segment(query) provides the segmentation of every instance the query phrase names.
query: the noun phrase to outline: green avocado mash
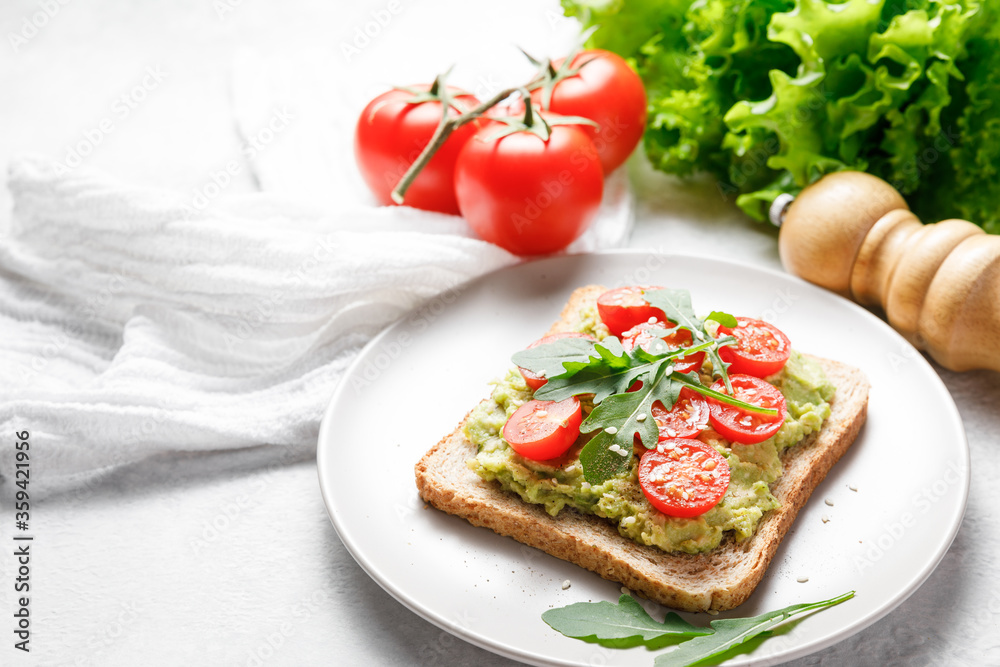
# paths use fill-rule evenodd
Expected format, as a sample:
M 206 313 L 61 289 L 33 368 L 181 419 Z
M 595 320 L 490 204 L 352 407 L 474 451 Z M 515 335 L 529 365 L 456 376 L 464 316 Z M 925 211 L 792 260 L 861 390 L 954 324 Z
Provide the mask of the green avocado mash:
M 732 445 L 717 435 L 701 437 L 727 458 L 731 471 L 730 485 L 720 503 L 700 517 L 688 519 L 669 517 L 650 506 L 637 482 L 638 459 L 634 456 L 629 473 L 594 486 L 586 482 L 577 456 L 585 437 L 559 459 L 543 462 L 526 459 L 515 453 L 500 435 L 508 416 L 534 395 L 515 368 L 495 384 L 491 398 L 484 400 L 471 414 L 464 429 L 467 437 L 479 450 L 469 462 L 470 468 L 486 481 L 495 481 L 527 502 L 542 504 L 553 517 L 566 506 L 616 521 L 620 534 L 642 544 L 655 545 L 667 551 L 698 553 L 717 547 L 728 530 L 738 541 L 751 537 L 764 513 L 780 505 L 769 489 L 782 473 L 780 453 L 820 427 L 830 413 L 829 403 L 835 390 L 817 364 L 794 351 L 782 372 L 768 379 L 780 389 L 787 400 L 788 415 L 781 429 L 771 438 L 754 445 Z M 601 337 L 602 332 L 593 330 L 595 319 L 582 312 L 578 328 Z M 582 401 L 586 415 L 593 406 Z

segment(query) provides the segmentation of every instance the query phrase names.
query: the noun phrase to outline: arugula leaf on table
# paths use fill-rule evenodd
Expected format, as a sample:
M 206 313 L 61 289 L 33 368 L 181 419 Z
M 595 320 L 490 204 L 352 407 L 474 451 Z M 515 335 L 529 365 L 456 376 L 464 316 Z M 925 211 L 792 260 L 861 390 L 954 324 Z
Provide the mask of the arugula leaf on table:
M 854 597 L 854 590 L 834 598 L 818 602 L 792 605 L 779 610 L 747 618 L 726 619 L 711 621 L 710 624 L 714 632 L 710 635 L 695 638 L 685 642 L 675 650 L 659 655 L 654 662 L 654 667 L 687 667 L 698 664 L 717 656 L 753 638 L 770 631 L 794 616 L 835 606 Z
M 684 639 L 711 634 L 712 630 L 708 628 L 700 628 L 689 623 L 673 612 L 669 612 L 662 623 L 655 621 L 635 599 L 628 595 L 622 595 L 617 605 L 608 601 L 575 603 L 567 606 L 548 610 L 542 614 L 542 619 L 555 630 L 568 637 L 595 641 L 601 645 L 616 648 L 624 648 L 640 644 L 657 646 L 670 639 Z

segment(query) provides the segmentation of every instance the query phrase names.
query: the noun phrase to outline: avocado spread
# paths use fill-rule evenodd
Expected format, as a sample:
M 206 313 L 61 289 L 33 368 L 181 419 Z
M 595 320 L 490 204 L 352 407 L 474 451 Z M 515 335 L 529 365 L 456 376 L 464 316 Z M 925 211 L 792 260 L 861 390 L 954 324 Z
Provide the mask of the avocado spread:
M 708 427 L 698 438 L 711 445 L 727 459 L 731 470 L 730 484 L 720 503 L 697 518 L 677 518 L 664 515 L 649 504 L 637 482 L 638 457 L 633 457 L 630 472 L 595 486 L 586 482 L 577 456 L 588 435 L 584 435 L 563 457 L 549 461 L 535 461 L 521 457 L 500 436 L 506 419 L 534 394 L 515 367 L 494 384 L 493 394 L 472 412 L 464 429 L 467 437 L 478 449 L 468 466 L 485 480 L 498 482 L 504 489 L 518 494 L 524 501 L 544 505 L 547 512 L 555 517 L 565 506 L 616 521 L 620 534 L 644 545 L 654 545 L 668 551 L 695 553 L 707 551 L 719 545 L 728 530 L 739 542 L 751 537 L 764 513 L 781 505 L 769 488 L 782 475 L 781 453 L 818 429 L 830 414 L 830 405 L 835 389 L 817 364 L 794 351 L 782 371 L 767 379 L 781 390 L 786 399 L 788 414 L 780 430 L 772 437 L 755 445 L 731 444 Z M 583 311 L 577 328 L 603 339 L 607 332 Z M 581 400 L 586 416 L 592 407 L 587 400 Z

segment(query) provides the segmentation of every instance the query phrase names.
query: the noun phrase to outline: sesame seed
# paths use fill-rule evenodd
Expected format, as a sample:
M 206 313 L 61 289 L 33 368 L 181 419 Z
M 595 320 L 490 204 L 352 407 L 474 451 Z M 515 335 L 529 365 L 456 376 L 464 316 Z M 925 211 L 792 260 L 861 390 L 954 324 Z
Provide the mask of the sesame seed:
M 801 576 L 797 578 L 797 582 L 800 583 L 805 583 L 809 581 L 809 578 L 805 576 Z
M 647 418 L 647 414 L 645 413 L 641 413 L 636 417 L 636 421 L 640 422 L 644 422 Z
M 833 501 L 829 499 L 825 499 L 825 501 L 824 501 L 827 506 L 834 506 L 834 505 Z
M 551 482 L 555 485 L 557 485 L 559 483 L 557 479 L 553 477 L 552 479 L 551 477 Z
M 655 316 L 651 316 L 648 320 L 648 323 L 651 324 L 656 324 L 658 321 L 656 317 Z
M 620 588 L 622 594 L 627 595 L 631 595 L 631 592 L 627 587 L 623 586 Z
M 613 435 L 617 434 L 618 430 L 616 427 L 610 426 L 612 427 L 606 427 L 605 432 L 611 435 Z
M 848 485 L 848 488 L 852 491 L 857 492 L 858 490 L 858 488 L 854 485 Z
M 566 590 L 570 588 L 571 586 L 571 581 L 567 579 L 567 580 L 563 581 L 562 586 L 561 585 L 562 590 Z
M 829 516 L 825 515 L 824 514 L 821 518 L 821 519 L 824 524 L 829 522 L 830 520 Z
M 590 490 L 592 485 L 588 482 L 584 481 L 581 485 L 581 488 L 585 490 Z
M 718 615 L 719 611 L 714 609 L 710 609 L 706 612 L 710 615 L 713 616 Z

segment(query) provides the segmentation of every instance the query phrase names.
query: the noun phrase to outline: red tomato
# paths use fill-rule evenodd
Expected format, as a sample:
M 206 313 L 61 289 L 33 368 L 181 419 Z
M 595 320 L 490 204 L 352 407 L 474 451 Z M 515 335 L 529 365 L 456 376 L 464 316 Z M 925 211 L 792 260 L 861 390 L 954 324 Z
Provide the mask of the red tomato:
M 585 117 L 598 123 L 599 127 L 586 127 L 601 161 L 604 173 L 609 173 L 622 164 L 632 152 L 643 135 L 647 113 L 647 99 L 642 81 L 636 72 L 618 55 L 607 51 L 594 49 L 583 51 L 575 56 L 570 65 L 574 69 L 585 63 L 575 75 L 559 81 L 553 89 L 549 106 L 541 108 L 563 115 Z M 543 89 L 537 89 L 531 93 L 535 103 L 541 105 L 543 100 Z M 553 66 L 558 69 L 565 59 L 553 61 Z
M 583 233 L 597 213 L 602 195 L 603 177 L 599 161 L 593 154 L 593 144 L 578 125 L 553 125 L 547 141 L 532 133 L 520 131 L 496 139 L 497 126 L 492 124 L 465 144 L 458 157 L 455 174 L 455 188 L 461 214 L 480 237 L 518 255 L 546 254 L 562 250 Z
M 655 337 L 650 331 L 657 328 L 671 328 L 674 324 L 661 322 L 652 323 L 642 323 L 630 329 L 622 334 L 622 345 L 626 350 L 631 352 L 637 345 L 648 352 L 655 353 L 662 351 L 671 351 L 692 345 L 692 335 L 688 330 L 679 329 L 665 336 Z M 673 363 L 676 372 L 687 373 L 700 369 L 704 361 L 705 352 L 697 352 L 675 359 Z M 659 348 L 653 346 L 654 341 L 661 340 L 666 343 L 666 347 Z
M 574 443 L 579 436 L 582 419 L 582 407 L 574 396 L 559 402 L 531 400 L 522 405 L 508 419 L 503 428 L 503 439 L 521 456 L 534 460 L 547 460 L 555 458 L 566 452 Z
M 790 341 L 785 334 L 771 324 L 760 320 L 737 317 L 738 326 L 734 328 L 720 327 L 718 333 L 736 336 L 737 345 L 721 347 L 719 353 L 723 361 L 730 363 L 729 372 L 750 375 L 761 378 L 769 376 L 781 370 L 789 358 L 791 351 Z
M 543 344 L 566 338 L 585 338 L 591 340 L 597 340 L 588 334 L 573 332 L 561 332 L 546 336 L 530 344 L 526 349 L 531 349 Z M 522 367 L 519 367 L 520 372 L 528 386 L 533 390 L 537 390 L 547 382 L 545 378 L 537 375 L 531 371 Z
M 638 474 L 641 489 L 651 504 L 661 512 L 669 516 L 684 518 L 696 517 L 713 508 L 724 496 L 730 480 L 730 469 L 725 458 L 712 447 L 699 441 L 679 438 L 661 441 L 656 448 L 646 451 L 640 459 Z
M 355 158 L 365 182 L 382 205 L 394 205 L 390 193 L 430 140 L 441 120 L 442 108 L 441 102 L 431 101 L 414 104 L 406 102 L 414 95 L 404 90 L 393 89 L 376 97 L 363 110 L 356 127 L 354 144 Z M 459 209 L 454 190 L 455 161 L 462 146 L 476 133 L 479 123 L 474 121 L 456 129 L 417 177 L 405 195 L 404 205 L 458 215 Z M 478 105 L 477 98 L 456 88 L 448 87 L 453 96 L 453 106 L 448 115 L 455 116 Z M 430 89 L 427 84 L 412 87 L 419 90 Z
M 764 380 L 748 375 L 730 375 L 730 381 L 733 387 L 735 399 L 761 407 L 778 409 L 778 414 L 772 417 L 746 412 L 736 407 L 721 403 L 715 400 L 709 400 L 710 420 L 714 429 L 727 440 L 742 444 L 752 444 L 760 442 L 774 435 L 784 422 L 787 412 L 785 398 L 777 388 Z M 713 384 L 711 389 L 728 395 L 724 382 L 721 378 Z
M 663 289 L 659 287 L 626 286 L 613 289 L 603 293 L 597 298 L 597 309 L 602 322 L 607 326 L 612 334 L 620 337 L 624 332 L 641 323 L 651 321 L 662 321 L 666 319 L 663 311 L 650 305 L 642 296 L 643 290 Z
M 652 406 L 652 415 L 657 423 L 659 430 L 659 440 L 662 441 L 673 438 L 693 438 L 702 432 L 709 422 L 709 409 L 708 402 L 699 394 L 685 387 L 681 392 L 672 409 L 668 411 L 662 403 L 658 401 Z

